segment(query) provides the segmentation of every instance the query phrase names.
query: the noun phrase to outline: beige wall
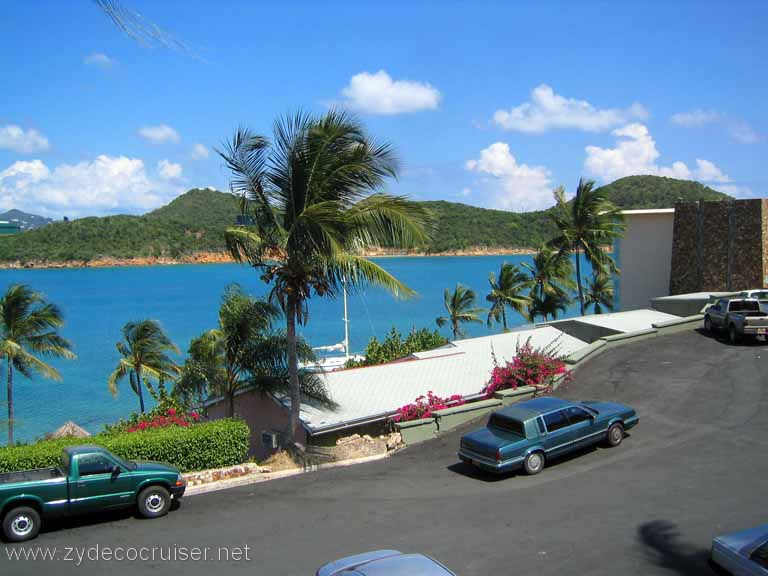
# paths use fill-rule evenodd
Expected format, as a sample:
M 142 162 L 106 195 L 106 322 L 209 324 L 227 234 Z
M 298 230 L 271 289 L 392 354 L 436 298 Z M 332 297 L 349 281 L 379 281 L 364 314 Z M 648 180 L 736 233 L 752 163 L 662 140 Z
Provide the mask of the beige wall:
M 621 311 L 645 308 L 649 308 L 651 298 L 669 295 L 674 219 L 674 212 L 633 213 L 627 210 L 624 215 L 627 227 L 623 238 L 617 242 L 618 257 L 621 274 L 618 279 L 619 297 Z
M 262 432 L 275 432 L 284 433 L 289 427 L 289 412 L 279 405 L 272 399 L 253 392 L 245 392 L 235 397 L 235 416 L 244 420 L 248 425 L 251 431 L 249 456 L 255 457 L 259 460 L 265 459 L 275 451 L 266 448 L 262 445 L 261 438 Z M 226 402 L 222 401 L 208 407 L 208 418 L 212 420 L 225 417 Z M 306 445 L 307 441 L 306 431 L 300 425 L 296 433 L 296 442 Z

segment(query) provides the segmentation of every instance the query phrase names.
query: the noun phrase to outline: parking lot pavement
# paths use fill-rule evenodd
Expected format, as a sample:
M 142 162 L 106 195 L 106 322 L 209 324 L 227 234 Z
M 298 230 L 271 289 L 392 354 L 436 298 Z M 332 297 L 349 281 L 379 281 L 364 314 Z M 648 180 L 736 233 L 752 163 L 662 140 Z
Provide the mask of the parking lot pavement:
M 41 569 L 54 569 L 60 574 L 133 574 L 151 569 L 153 574 L 239 574 L 280 576 L 312 574 L 320 564 L 335 558 L 380 547 L 432 554 L 460 576 L 526 573 L 541 575 L 710 574 L 706 559 L 712 536 L 768 521 L 765 503 L 768 457 L 768 345 L 732 346 L 694 331 L 647 340 L 608 351 L 580 368 L 572 384 L 557 391 L 565 398 L 615 400 L 637 407 L 641 420 L 618 449 L 597 448 L 549 465 L 539 476 L 486 477 L 456 462 L 458 439 L 469 425 L 381 461 L 187 498 L 176 511 L 159 520 L 143 521 L 124 514 L 62 523 L 25 547 L 57 548 L 58 561 L 8 560 L 7 554 L 20 546 L 6 546 L 0 554 L 0 574 L 38 574 Z M 148 549 L 155 553 L 155 561 L 62 560 L 65 549 L 92 550 L 96 547 Z M 178 560 L 179 548 L 209 548 L 207 561 Z M 248 559 L 218 559 L 219 552 L 248 546 Z M 162 559 L 163 549 L 178 553 L 176 562 Z

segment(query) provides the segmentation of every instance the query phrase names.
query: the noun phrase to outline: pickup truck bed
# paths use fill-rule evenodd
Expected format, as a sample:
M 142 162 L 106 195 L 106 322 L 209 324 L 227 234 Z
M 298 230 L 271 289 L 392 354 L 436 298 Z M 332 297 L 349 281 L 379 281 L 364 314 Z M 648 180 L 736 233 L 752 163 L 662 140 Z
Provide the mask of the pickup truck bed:
M 7 484 L 11 484 L 25 482 L 35 482 L 48 480 L 65 477 L 63 473 L 58 467 L 45 468 L 0 474 L 0 485 Z

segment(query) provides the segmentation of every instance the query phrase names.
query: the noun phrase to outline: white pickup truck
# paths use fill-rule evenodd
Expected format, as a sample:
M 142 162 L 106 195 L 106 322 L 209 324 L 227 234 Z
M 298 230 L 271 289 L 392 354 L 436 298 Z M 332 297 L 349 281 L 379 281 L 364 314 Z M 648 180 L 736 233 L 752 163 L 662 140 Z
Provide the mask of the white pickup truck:
M 705 330 L 711 333 L 718 331 L 725 330 L 731 343 L 736 345 L 744 336 L 753 337 L 768 335 L 768 313 L 762 310 L 759 300 L 752 298 L 724 298 L 719 300 L 713 305 L 706 309 L 704 321 Z

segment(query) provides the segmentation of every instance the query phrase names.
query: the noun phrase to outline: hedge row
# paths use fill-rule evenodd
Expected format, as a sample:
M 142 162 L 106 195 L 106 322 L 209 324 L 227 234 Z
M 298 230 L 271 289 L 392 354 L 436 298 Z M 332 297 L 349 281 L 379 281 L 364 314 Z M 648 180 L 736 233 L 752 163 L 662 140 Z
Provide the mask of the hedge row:
M 250 430 L 242 420 L 223 419 L 185 427 L 170 427 L 139 432 L 110 434 L 105 433 L 87 438 L 67 438 L 40 441 L 34 444 L 0 448 L 0 473 L 29 469 L 57 466 L 60 462 L 61 452 L 64 447 L 81 444 L 96 444 L 104 447 L 120 457 L 130 460 L 151 460 L 168 463 L 184 471 L 191 471 L 229 466 L 243 462 L 248 455 Z

